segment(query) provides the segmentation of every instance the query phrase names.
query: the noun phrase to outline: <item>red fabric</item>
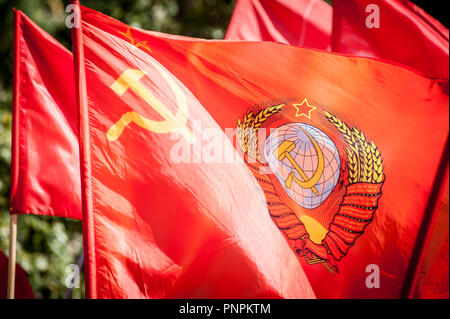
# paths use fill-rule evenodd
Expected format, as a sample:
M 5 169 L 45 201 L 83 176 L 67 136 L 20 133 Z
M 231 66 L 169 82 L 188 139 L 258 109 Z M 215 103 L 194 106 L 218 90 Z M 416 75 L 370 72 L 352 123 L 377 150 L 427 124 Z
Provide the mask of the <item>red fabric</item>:
M 255 43 L 200 40 L 134 29 L 90 9 L 82 8 L 82 39 L 84 52 L 77 50 L 81 63 L 85 61 L 87 95 L 79 98 L 88 102 L 87 134 L 85 142 L 86 195 L 87 239 L 88 294 L 92 297 L 297 297 L 312 297 L 303 270 L 319 298 L 394 298 L 399 296 L 410 257 L 431 190 L 448 133 L 448 81 L 429 78 L 399 66 L 363 58 L 347 57 L 272 43 Z M 249 176 L 244 164 L 174 163 L 169 152 L 190 146 L 188 130 L 192 130 L 197 138 L 195 148 L 206 143 L 194 128 L 196 119 L 202 123 L 203 130 L 207 127 L 231 128 L 260 119 L 267 106 L 276 111 L 277 102 L 283 110 L 265 124 L 272 128 L 295 122 L 321 128 L 336 145 L 342 165 L 339 181 L 328 198 L 317 208 L 305 209 L 293 203 L 274 174 L 255 173 L 257 185 Z M 369 163 L 368 175 L 360 168 L 358 178 L 373 178 L 384 185 L 373 218 L 343 257 L 327 267 L 339 271 L 333 274 L 321 264 L 328 262 L 327 249 L 339 249 L 339 243 L 332 248 L 322 242 L 316 254 L 311 253 L 315 239 L 306 237 L 300 221 L 280 230 L 270 218 L 277 218 L 276 212 L 312 218 L 328 230 L 340 207 L 355 205 L 356 199 L 371 209 L 375 202 L 366 199 L 372 187 L 354 182 L 349 157 L 352 140 L 344 139 L 345 134 L 358 138 L 358 159 L 371 149 L 375 160 Z M 175 139 L 168 134 L 157 133 L 130 122 L 131 110 L 157 122 L 163 119 L 135 90 L 126 90 L 117 95 L 110 86 L 129 68 L 146 71 L 138 81 L 175 115 L 180 104 L 163 75 L 172 78 L 186 96 L 188 113 L 182 137 Z M 366 288 L 366 266 L 377 263 L 381 271 L 380 288 Z M 107 133 L 120 118 L 127 125 L 117 140 L 107 140 Z M 361 190 L 363 197 L 352 196 L 343 203 L 345 190 L 352 190 L 351 185 Z M 306 97 L 315 111 L 306 114 L 300 111 Z M 328 232 L 326 238 L 349 239 L 345 229 L 340 234 Z M 289 252 L 280 241 L 281 233 L 293 250 Z M 263 191 L 270 209 L 260 204 Z M 303 269 L 291 259 L 298 257 Z M 223 153 L 232 154 L 232 149 L 227 146 Z M 255 143 L 254 136 L 245 143 Z M 355 210 L 352 219 L 362 212 Z M 343 120 L 340 125 L 333 116 Z
M 329 50 L 331 45 L 332 19 L 332 7 L 322 0 L 238 0 L 226 35 L 226 40 L 270 41 L 315 48 Z
M 415 68 L 427 74 L 448 78 L 449 62 L 449 31 L 437 21 L 421 9 L 409 1 L 392 0 L 380 1 L 350 0 L 334 0 L 333 5 L 333 51 L 357 55 L 375 57 L 390 60 Z M 432 236 L 424 258 L 424 262 L 416 291 L 416 297 L 426 298 L 448 296 L 448 230 L 442 230 L 442 225 L 448 224 L 448 194 L 439 205 L 438 220 L 431 232 Z M 368 14 L 365 9 L 368 4 L 377 4 L 380 9 L 380 29 L 369 29 L 365 27 L 365 21 Z M 448 191 L 448 178 L 446 185 Z
M 15 286 L 14 299 L 33 299 L 34 295 L 29 281 L 26 273 L 20 265 L 16 264 Z M 8 257 L 0 250 L 0 299 L 6 299 L 7 295 L 8 271 Z
M 11 213 L 26 214 L 49 215 L 81 219 L 80 184 L 77 118 L 74 83 L 73 60 L 71 53 L 53 38 L 31 21 L 21 11 L 15 11 L 14 64 L 14 88 L 11 185 Z
M 400 63 L 430 75 L 448 77 L 449 67 L 449 31 L 437 21 L 411 2 L 404 0 L 380 0 L 376 1 L 368 0 L 334 0 L 333 5 L 333 21 L 332 50 L 336 52 L 345 53 L 361 56 L 375 57 Z M 366 28 L 366 19 L 371 12 L 366 12 L 366 7 L 371 4 L 379 5 L 380 19 L 380 28 Z
M 255 184 L 244 162 L 230 163 L 174 163 L 171 159 L 174 144 L 191 147 L 185 136 L 181 139 L 165 134 L 155 134 L 131 124 L 117 141 L 108 140 L 106 132 L 124 113 L 133 110 L 149 117 L 159 116 L 135 91 L 127 90 L 121 99 L 110 87 L 118 76 L 131 67 L 143 69 L 147 75 L 138 81 L 172 111 L 177 109 L 166 76 L 181 90 L 177 99 L 186 99 L 190 121 L 194 119 L 204 128 L 214 128 L 219 137 L 225 136 L 209 114 L 183 84 L 171 75 L 140 47 L 135 49 L 118 31 L 126 31 L 121 23 L 119 28 L 113 28 L 118 22 L 83 8 L 83 32 L 83 47 L 79 47 L 77 37 L 75 50 L 81 69 L 86 64 L 86 79 L 87 97 L 83 96 L 83 82 L 79 80 L 80 104 L 88 103 L 88 120 L 80 122 L 88 125 L 83 156 L 90 156 L 90 162 L 82 164 L 86 171 L 85 203 L 89 209 L 83 216 L 87 237 L 88 296 L 92 298 L 218 298 L 229 297 L 252 298 L 315 298 L 300 264 L 271 220 L 264 202 L 263 194 Z M 93 23 L 106 20 L 109 24 L 107 33 Z M 228 142 L 222 151 L 233 156 L 234 150 L 232 144 Z M 195 144 L 193 151 L 202 156 L 204 152 Z

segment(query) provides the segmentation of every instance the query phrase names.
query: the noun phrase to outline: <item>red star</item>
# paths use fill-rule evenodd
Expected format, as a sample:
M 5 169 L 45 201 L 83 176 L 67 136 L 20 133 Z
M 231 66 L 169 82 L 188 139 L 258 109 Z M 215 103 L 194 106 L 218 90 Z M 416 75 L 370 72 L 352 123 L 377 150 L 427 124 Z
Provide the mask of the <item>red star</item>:
M 147 41 L 138 41 L 132 36 L 130 27 L 128 27 L 126 32 L 122 32 L 118 31 L 119 33 L 123 35 L 128 39 L 129 39 L 131 44 L 138 48 L 138 47 L 142 47 L 151 53 L 152 53 L 151 49 L 149 47 L 148 48 Z
M 311 119 L 311 112 L 315 110 L 316 108 L 316 107 L 309 104 L 306 98 L 299 104 L 297 102 L 296 104 L 292 104 L 296 109 L 297 110 L 296 115 L 296 117 L 302 116 L 302 115 L 308 118 L 309 119 Z

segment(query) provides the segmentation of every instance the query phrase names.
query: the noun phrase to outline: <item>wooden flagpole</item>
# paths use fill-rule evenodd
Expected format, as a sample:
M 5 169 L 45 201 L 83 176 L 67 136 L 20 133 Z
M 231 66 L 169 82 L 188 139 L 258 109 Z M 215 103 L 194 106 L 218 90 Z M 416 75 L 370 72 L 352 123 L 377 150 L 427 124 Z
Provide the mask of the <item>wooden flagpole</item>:
M 10 215 L 10 227 L 9 250 L 9 258 L 8 273 L 7 296 L 8 299 L 14 299 L 15 282 L 16 264 L 16 252 L 17 230 L 17 214 L 12 214 L 14 215 Z

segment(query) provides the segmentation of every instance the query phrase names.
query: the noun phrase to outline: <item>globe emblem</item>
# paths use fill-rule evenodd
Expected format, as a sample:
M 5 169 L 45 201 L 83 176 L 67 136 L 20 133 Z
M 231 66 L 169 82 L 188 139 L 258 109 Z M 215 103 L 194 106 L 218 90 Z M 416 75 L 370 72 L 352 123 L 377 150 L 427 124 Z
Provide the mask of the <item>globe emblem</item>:
M 264 144 L 264 154 L 269 166 L 274 173 L 288 195 L 301 206 L 308 209 L 314 209 L 324 202 L 333 190 L 339 180 L 340 172 L 340 160 L 338 151 L 332 140 L 321 130 L 311 125 L 300 123 L 290 123 L 281 126 L 273 131 L 267 138 Z

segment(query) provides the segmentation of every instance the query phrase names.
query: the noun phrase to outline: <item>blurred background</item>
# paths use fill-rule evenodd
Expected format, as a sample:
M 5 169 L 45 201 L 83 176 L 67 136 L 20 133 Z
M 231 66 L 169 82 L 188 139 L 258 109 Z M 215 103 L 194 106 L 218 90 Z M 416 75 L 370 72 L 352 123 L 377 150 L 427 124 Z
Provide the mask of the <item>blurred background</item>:
M 18 236 L 17 261 L 27 272 L 36 298 L 63 298 L 66 291 L 65 281 L 67 265 L 77 263 L 82 247 L 81 222 L 75 220 L 29 215 L 21 215 L 18 219 Z M 57 0 L 0 0 L 0 22 L 1 30 L 0 53 L 0 249 L 8 255 L 9 235 L 9 201 L 11 126 L 12 85 L 13 7 L 22 11 L 69 49 L 71 49 L 70 32 L 65 26 L 65 7 L 69 1 Z M 82 4 L 110 16 L 134 27 L 188 36 L 220 39 L 224 37 L 236 0 L 81 0 Z M 444 21 L 446 12 L 430 5 L 433 1 L 413 1 L 448 26 Z M 84 298 L 84 282 L 81 276 L 80 288 L 74 289 L 71 298 Z

